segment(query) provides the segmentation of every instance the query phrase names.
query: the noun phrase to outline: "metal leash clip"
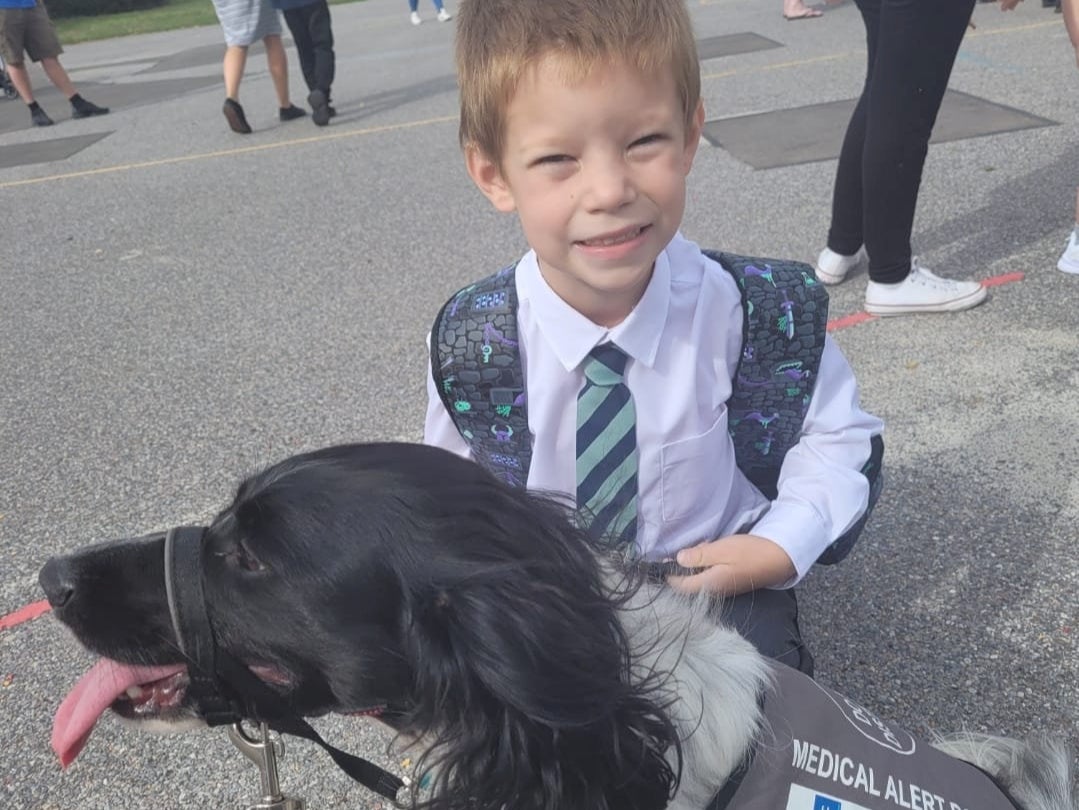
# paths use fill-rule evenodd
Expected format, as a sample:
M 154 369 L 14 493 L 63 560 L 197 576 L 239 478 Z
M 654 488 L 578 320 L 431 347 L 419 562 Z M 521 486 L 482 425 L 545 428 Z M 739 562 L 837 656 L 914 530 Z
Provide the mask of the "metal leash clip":
M 270 731 L 264 723 L 258 725 L 257 736 L 250 736 L 241 722 L 230 725 L 227 730 L 229 738 L 242 754 L 259 767 L 261 797 L 256 803 L 249 806 L 246 810 L 305 810 L 306 805 L 304 799 L 285 797 L 280 790 L 277 768 L 277 757 L 284 755 L 284 744 L 278 735 L 271 738 Z

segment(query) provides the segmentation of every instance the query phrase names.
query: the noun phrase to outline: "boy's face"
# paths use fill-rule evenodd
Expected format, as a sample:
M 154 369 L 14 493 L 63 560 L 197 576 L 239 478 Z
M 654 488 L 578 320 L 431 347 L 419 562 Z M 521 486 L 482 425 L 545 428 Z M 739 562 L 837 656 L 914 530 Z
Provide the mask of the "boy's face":
M 469 173 L 499 211 L 517 211 L 528 243 L 536 252 L 544 279 L 565 301 L 595 322 L 610 326 L 622 321 L 639 301 L 651 276 L 653 263 L 681 225 L 685 201 L 685 186 L 703 124 L 703 108 L 698 106 L 689 131 L 672 75 L 645 75 L 622 62 L 601 64 L 582 80 L 568 83 L 556 57 L 546 57 L 524 76 L 507 110 L 504 153 L 500 162 L 470 148 L 466 154 Z

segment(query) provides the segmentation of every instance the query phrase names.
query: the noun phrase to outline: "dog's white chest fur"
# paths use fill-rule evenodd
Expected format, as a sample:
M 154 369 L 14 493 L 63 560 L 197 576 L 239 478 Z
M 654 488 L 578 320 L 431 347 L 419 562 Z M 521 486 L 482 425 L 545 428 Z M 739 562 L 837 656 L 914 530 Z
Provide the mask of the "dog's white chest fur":
M 657 671 L 671 672 L 668 686 L 672 691 L 672 716 L 683 742 L 682 780 L 669 810 L 699 810 L 715 797 L 757 736 L 761 720 L 758 697 L 768 680 L 769 666 L 750 643 L 733 631 L 718 625 L 708 615 L 708 598 L 679 595 L 667 587 L 643 587 L 619 615 L 632 643 L 640 678 Z

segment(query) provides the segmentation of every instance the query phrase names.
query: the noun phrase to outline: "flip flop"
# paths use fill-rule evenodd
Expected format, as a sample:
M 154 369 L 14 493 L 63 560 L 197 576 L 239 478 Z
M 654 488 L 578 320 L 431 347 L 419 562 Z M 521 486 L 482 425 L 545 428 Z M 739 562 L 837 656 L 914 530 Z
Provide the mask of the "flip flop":
M 805 11 L 799 14 L 791 15 L 783 15 L 787 21 L 793 21 L 823 17 L 823 12 L 817 9 L 811 8 L 807 8 Z

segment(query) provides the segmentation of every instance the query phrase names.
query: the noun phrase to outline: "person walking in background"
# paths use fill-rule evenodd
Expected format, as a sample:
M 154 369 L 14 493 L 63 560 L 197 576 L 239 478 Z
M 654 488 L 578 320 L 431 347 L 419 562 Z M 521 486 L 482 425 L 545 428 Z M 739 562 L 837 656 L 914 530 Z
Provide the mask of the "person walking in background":
M 309 91 L 308 102 L 311 106 L 314 124 L 324 127 L 337 112 L 330 104 L 331 88 L 335 74 L 334 40 L 329 9 L 326 0 L 273 0 L 274 7 L 282 12 L 296 47 L 304 80 Z
M 442 0 L 432 0 L 434 5 L 437 10 L 437 19 L 441 22 L 445 22 L 452 19 L 452 15 L 444 8 Z M 410 12 L 410 20 L 413 25 L 420 25 L 423 21 L 418 12 L 418 0 L 409 0 Z
M 53 85 L 68 98 L 72 108 L 72 119 L 107 114 L 110 109 L 98 106 L 82 98 L 75 88 L 58 58 L 63 51 L 53 25 L 41 0 L 0 0 L 0 54 L 6 64 L 9 77 L 19 95 L 29 108 L 33 126 L 48 126 L 55 123 L 35 100 L 29 74 L 24 62 L 24 52 L 33 62 L 39 62 Z
M 875 315 L 898 315 L 923 312 L 953 312 L 967 309 L 984 301 L 988 292 L 977 282 L 939 278 L 912 257 L 911 238 L 916 204 L 930 136 L 945 93 L 956 56 L 971 16 L 976 0 L 855 0 L 866 27 L 868 59 L 864 88 L 850 120 L 840 154 L 833 194 L 832 217 L 826 245 L 815 264 L 819 281 L 834 285 L 867 264 L 869 276 L 865 297 L 865 309 Z M 1014 8 L 1020 0 L 999 0 L 1002 11 Z
M 1076 223 L 1068 241 L 1066 248 L 1058 262 L 1058 269 L 1064 272 L 1074 274 L 1079 274 L 1079 188 L 1077 194 L 1075 216 Z M 1079 67 L 1079 0 L 1063 0 L 1061 10 L 1064 15 L 1065 24 L 1071 43 L 1075 50 L 1076 60 Z
M 240 85 L 245 69 L 249 45 L 262 39 L 266 52 L 267 62 L 279 104 L 279 120 L 288 121 L 305 116 L 306 112 L 291 103 L 288 84 L 287 57 L 282 43 L 280 22 L 276 11 L 268 0 L 213 0 L 214 9 L 223 30 L 226 46 L 223 67 L 226 96 L 222 112 L 234 133 L 247 134 L 253 132 L 238 99 Z

